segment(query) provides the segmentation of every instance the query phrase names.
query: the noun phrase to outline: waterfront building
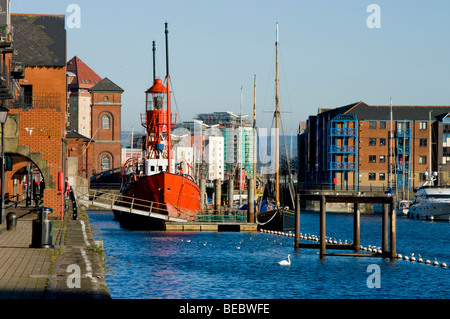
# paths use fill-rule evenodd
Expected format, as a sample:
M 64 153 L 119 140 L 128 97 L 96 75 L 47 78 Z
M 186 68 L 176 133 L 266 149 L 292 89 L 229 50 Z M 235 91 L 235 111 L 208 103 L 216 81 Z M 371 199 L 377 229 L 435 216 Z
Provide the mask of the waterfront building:
M 205 144 L 204 161 L 204 171 L 206 174 L 206 179 L 212 180 L 217 179 L 224 179 L 224 138 L 221 136 L 207 136 L 205 140 Z
M 95 141 L 94 152 L 93 156 L 94 168 L 92 175 L 115 168 L 121 167 L 121 96 L 124 90 L 107 78 L 105 78 L 89 89 L 91 96 L 91 127 L 92 137 Z
M 197 113 L 197 119 L 210 126 L 215 126 L 220 129 L 224 138 L 224 143 L 226 151 L 224 153 L 224 173 L 227 178 L 238 176 L 241 168 L 248 178 L 253 178 L 253 164 L 254 160 L 253 143 L 254 143 L 253 134 L 254 134 L 251 120 L 248 119 L 248 115 L 237 115 L 232 112 L 214 112 L 210 113 Z
M 29 186 L 34 180 L 39 183 L 42 205 L 53 208 L 53 217 L 61 214 L 61 194 L 58 190 L 58 174 L 65 171 L 63 151 L 65 134 L 66 108 L 66 35 L 64 15 L 14 14 L 9 13 L 9 1 L 2 1 L 0 46 L 2 55 L 1 80 L 2 105 L 8 108 L 9 112 L 4 131 L 5 138 L 4 151 L 11 168 L 5 175 L 5 193 L 7 197 L 18 194 L 30 199 L 24 191 L 25 182 Z
M 248 115 L 237 115 L 229 111 L 224 112 L 200 113 L 197 114 L 197 120 L 201 121 L 207 125 L 218 125 L 222 128 L 235 128 L 240 126 L 247 127 L 252 127 L 252 122 L 248 119 Z
M 299 134 L 298 152 L 299 158 L 299 187 L 354 190 L 386 190 L 390 188 L 411 191 L 424 183 L 426 176 L 425 172 L 437 171 L 441 182 L 450 181 L 450 120 L 448 116 L 450 106 L 427 106 L 369 105 L 363 101 L 332 109 L 319 109 L 318 114 L 309 116 L 305 130 Z
M 68 129 L 78 133 L 89 138 L 91 137 L 91 95 L 89 91 L 92 87 L 103 79 L 96 73 L 78 57 L 76 56 L 67 62 L 68 88 Z

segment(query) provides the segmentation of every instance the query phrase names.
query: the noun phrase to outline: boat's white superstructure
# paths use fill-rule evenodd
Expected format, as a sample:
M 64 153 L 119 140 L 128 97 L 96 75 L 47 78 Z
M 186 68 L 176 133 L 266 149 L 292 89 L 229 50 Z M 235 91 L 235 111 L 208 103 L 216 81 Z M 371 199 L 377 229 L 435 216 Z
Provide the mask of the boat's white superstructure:
M 421 219 L 445 221 L 450 221 L 450 186 L 423 186 L 417 190 L 413 201 L 409 207 L 409 217 L 416 219 Z

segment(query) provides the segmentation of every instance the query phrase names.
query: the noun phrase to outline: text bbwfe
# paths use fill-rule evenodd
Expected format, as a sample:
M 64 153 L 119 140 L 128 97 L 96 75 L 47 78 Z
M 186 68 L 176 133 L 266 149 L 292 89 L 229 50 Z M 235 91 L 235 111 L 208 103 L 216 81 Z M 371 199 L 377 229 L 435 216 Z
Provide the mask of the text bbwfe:
M 269 314 L 269 304 L 258 304 L 260 303 L 252 304 L 244 304 L 240 303 L 226 304 L 223 305 L 223 308 L 218 307 L 214 308 L 214 306 L 207 306 L 191 305 L 190 306 L 188 302 L 185 306 L 181 306 L 179 312 L 181 314 L 204 314 L 209 317 L 214 311 L 221 311 L 225 314 Z

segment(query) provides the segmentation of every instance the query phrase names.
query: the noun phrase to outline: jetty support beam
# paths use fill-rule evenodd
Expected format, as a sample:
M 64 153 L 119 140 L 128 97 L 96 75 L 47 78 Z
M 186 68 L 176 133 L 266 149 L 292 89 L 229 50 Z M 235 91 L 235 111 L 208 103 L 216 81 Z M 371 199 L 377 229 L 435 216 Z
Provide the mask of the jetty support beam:
M 299 249 L 300 241 L 300 214 L 301 210 L 300 205 L 300 194 L 297 194 L 296 198 L 295 209 L 295 229 L 294 246 L 295 250 L 298 250 Z

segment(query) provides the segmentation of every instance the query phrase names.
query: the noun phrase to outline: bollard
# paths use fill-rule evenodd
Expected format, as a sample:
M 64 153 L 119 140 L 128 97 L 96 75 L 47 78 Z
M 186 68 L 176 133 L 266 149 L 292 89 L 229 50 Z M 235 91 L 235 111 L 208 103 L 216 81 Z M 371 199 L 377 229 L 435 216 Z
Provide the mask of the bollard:
M 32 244 L 28 247 L 33 248 L 52 248 L 55 246 L 52 244 L 53 226 L 53 220 L 49 219 L 48 215 L 53 212 L 53 209 L 46 207 L 40 207 L 33 210 L 39 214 L 39 219 L 33 220 L 32 229 Z
M 7 214 L 6 219 L 7 223 L 6 227 L 7 231 L 15 231 L 17 226 L 17 221 L 18 217 L 16 213 L 15 212 L 11 212 Z

